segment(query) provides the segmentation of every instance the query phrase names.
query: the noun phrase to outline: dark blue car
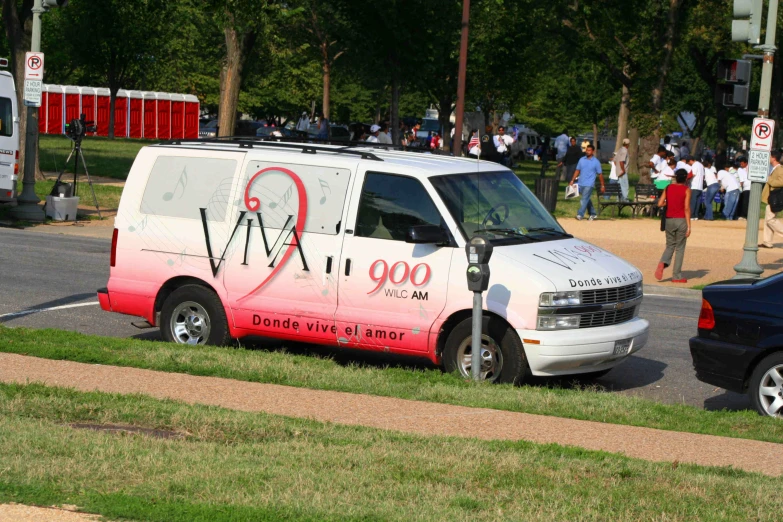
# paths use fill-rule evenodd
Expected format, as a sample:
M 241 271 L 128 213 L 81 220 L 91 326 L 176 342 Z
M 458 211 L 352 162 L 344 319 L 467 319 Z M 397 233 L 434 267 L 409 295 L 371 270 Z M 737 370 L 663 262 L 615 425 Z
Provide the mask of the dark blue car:
M 690 349 L 697 378 L 701 381 L 736 392 L 749 394 L 754 407 L 760 414 L 783 418 L 783 273 L 762 280 L 726 281 L 707 286 L 702 291 L 703 300 L 698 325 L 698 336 L 690 338 Z

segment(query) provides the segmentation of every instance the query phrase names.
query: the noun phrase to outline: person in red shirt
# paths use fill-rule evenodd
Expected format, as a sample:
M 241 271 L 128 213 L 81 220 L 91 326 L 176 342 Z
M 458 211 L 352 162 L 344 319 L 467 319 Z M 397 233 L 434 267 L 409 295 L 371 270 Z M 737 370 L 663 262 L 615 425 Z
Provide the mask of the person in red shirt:
M 440 140 L 439 136 L 437 132 L 433 132 L 432 138 L 430 143 L 431 149 L 436 150 L 440 148 Z
M 687 183 L 688 173 L 685 169 L 678 169 L 675 173 L 675 182 L 666 187 L 660 197 L 658 203 L 659 208 L 665 207 L 666 217 L 665 231 L 666 235 L 666 248 L 655 272 L 655 278 L 659 281 L 663 279 L 663 271 L 671 262 L 674 253 L 675 257 L 672 278 L 672 283 L 687 283 L 681 272 L 686 242 L 691 232 L 690 209 L 691 190 Z

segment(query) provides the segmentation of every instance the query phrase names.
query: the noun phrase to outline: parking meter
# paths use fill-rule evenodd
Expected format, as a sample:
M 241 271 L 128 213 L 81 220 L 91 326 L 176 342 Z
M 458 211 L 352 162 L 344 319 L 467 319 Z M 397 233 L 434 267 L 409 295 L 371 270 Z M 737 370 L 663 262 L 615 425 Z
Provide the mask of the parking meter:
M 492 254 L 493 248 L 492 244 L 485 238 L 478 236 L 474 236 L 465 247 L 469 265 L 467 270 L 468 290 L 475 292 L 482 292 L 488 289 L 490 274 L 490 270 L 488 264 Z
M 472 316 L 471 371 L 472 379 L 477 381 L 481 378 L 483 358 L 481 353 L 482 347 L 483 300 L 482 292 L 488 289 L 490 275 L 489 262 L 493 249 L 492 245 L 486 238 L 479 236 L 473 236 L 466 246 L 466 251 L 468 262 L 467 274 L 468 289 L 474 292 Z

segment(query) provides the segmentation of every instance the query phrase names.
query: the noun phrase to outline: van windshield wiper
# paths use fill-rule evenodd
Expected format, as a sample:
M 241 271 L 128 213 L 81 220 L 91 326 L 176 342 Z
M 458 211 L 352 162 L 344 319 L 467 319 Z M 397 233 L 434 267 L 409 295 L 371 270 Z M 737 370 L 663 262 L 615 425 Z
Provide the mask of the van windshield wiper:
M 509 228 L 488 228 L 482 230 L 484 231 L 499 234 L 512 236 L 527 239 L 533 241 L 541 241 L 541 239 L 530 236 L 522 233 L 517 230 Z
M 539 232 L 548 233 L 565 237 L 573 237 L 573 235 L 567 233 L 553 228 L 554 227 L 538 227 L 534 228 L 530 228 L 526 230 L 529 232 Z

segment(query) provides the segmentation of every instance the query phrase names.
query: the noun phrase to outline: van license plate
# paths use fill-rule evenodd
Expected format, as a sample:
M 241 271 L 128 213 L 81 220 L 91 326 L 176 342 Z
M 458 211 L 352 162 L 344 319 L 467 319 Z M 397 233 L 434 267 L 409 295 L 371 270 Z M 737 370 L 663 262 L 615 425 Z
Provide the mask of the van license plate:
M 613 353 L 614 357 L 627 355 L 630 349 L 632 343 L 632 339 L 627 339 L 625 340 L 620 340 L 615 342 Z

